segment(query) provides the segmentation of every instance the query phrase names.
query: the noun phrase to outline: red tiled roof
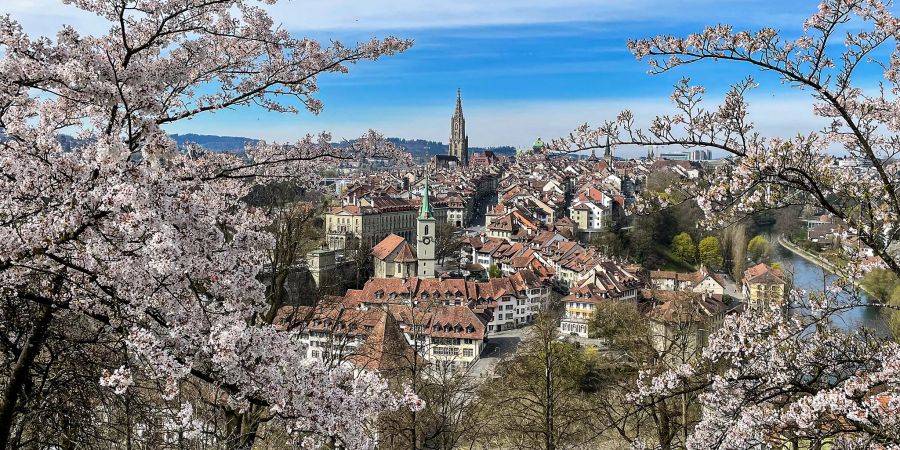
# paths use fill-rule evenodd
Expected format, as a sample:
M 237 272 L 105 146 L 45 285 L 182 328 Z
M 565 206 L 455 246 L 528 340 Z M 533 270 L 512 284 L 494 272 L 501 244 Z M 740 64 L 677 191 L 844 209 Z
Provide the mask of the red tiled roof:
M 372 255 L 379 259 L 384 260 L 400 246 L 401 244 L 406 242 L 404 238 L 398 235 L 391 233 L 372 248 Z

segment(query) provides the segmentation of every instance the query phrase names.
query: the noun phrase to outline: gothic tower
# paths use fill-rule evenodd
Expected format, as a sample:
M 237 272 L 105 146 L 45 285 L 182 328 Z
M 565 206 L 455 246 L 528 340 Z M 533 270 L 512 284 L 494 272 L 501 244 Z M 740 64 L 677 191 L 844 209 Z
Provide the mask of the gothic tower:
M 428 179 L 426 175 L 423 195 L 419 215 L 417 219 L 417 237 L 416 250 L 418 263 L 417 266 L 417 274 L 419 278 L 434 278 L 435 272 L 435 256 L 436 220 L 430 205 Z
M 613 157 L 612 148 L 610 145 L 610 140 L 608 135 L 606 138 L 606 144 L 604 158 L 610 170 L 612 170 L 614 161 Z
M 458 92 L 455 111 L 451 120 L 451 134 L 449 144 L 449 155 L 457 158 L 462 166 L 468 165 L 468 138 L 465 129 L 465 121 L 462 110 L 461 101 L 461 92 L 458 87 Z

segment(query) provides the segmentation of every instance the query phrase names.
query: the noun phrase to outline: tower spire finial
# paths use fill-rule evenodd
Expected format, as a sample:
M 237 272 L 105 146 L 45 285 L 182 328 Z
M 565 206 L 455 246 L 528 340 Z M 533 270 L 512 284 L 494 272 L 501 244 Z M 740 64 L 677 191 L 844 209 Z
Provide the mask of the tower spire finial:
M 426 171 L 425 178 L 424 189 L 422 201 L 420 209 L 420 218 L 433 218 L 433 213 L 429 199 L 429 177 Z
M 462 88 L 458 87 L 457 97 L 456 106 L 456 115 L 462 115 L 461 96 L 461 89 Z

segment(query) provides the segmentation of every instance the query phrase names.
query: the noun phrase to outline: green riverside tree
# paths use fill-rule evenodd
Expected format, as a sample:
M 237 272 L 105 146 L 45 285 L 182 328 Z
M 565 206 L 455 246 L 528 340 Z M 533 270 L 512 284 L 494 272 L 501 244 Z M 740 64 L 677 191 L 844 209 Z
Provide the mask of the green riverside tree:
M 900 281 L 895 273 L 885 269 L 874 269 L 865 275 L 862 280 L 862 286 L 866 288 L 879 303 L 888 303 L 891 299 L 895 289 Z
M 720 242 L 718 238 L 713 236 L 709 236 L 704 238 L 700 241 L 698 246 L 700 262 L 712 270 L 720 270 L 723 264 L 723 250 Z
M 747 248 L 748 254 L 752 260 L 758 262 L 768 258 L 771 250 L 771 246 L 767 239 L 761 235 L 757 235 L 749 241 Z
M 697 249 L 691 237 L 688 233 L 682 232 L 674 237 L 672 241 L 672 253 L 679 258 L 688 263 L 692 263 L 696 262 Z

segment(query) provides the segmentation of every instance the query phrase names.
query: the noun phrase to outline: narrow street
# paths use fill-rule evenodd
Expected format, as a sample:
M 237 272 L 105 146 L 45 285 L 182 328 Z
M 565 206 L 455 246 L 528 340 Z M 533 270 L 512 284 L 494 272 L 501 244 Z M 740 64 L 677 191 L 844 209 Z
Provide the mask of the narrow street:
M 489 338 L 481 357 L 475 364 L 470 371 L 470 375 L 474 377 L 479 378 L 491 375 L 498 362 L 503 358 L 513 355 L 529 332 L 530 327 L 526 326 L 518 329 L 490 333 Z

